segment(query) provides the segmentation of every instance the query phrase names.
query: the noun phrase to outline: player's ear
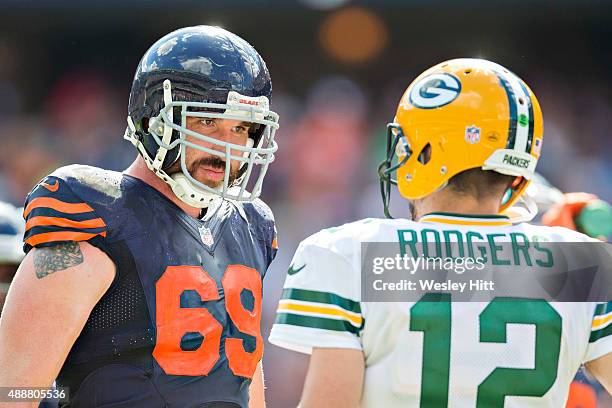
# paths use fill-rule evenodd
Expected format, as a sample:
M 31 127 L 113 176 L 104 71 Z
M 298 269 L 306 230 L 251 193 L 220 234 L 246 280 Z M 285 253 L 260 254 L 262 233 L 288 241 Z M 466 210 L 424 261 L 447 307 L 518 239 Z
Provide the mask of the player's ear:
M 430 161 L 431 157 L 431 151 L 432 153 L 431 145 L 432 144 L 428 143 L 427 144 L 421 151 L 421 152 L 418 157 L 418 161 L 422 164 L 425 165 Z

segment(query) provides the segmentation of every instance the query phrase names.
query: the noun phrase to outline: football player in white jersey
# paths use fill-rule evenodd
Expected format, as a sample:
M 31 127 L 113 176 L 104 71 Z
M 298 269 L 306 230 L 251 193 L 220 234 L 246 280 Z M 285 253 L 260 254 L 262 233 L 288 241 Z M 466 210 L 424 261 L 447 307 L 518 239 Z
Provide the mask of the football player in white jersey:
M 0 313 L 1 313 L 9 286 L 20 262 L 24 256 L 21 239 L 25 227 L 25 223 L 21 215 L 23 209 L 18 209 L 8 203 L 0 201 Z
M 523 301 L 507 302 L 424 302 L 366 302 L 361 300 L 361 242 L 398 242 L 403 233 L 427 242 L 427 236 L 495 238 L 508 242 L 510 236 L 542 237 L 554 242 L 587 242 L 593 239 L 569 229 L 514 223 L 506 215 L 515 205 L 533 176 L 542 148 L 543 123 L 540 107 L 534 94 L 520 78 L 498 64 L 478 59 L 457 59 L 438 64 L 417 77 L 402 96 L 394 122 L 388 125 L 388 156 L 379 169 L 386 216 L 391 184 L 397 184 L 400 194 L 409 201 L 413 219 L 367 219 L 318 232 L 300 243 L 289 269 L 270 340 L 274 344 L 311 355 L 300 407 L 487 407 L 564 407 L 572 378 L 582 363 L 608 390 L 612 390 L 612 303 Z

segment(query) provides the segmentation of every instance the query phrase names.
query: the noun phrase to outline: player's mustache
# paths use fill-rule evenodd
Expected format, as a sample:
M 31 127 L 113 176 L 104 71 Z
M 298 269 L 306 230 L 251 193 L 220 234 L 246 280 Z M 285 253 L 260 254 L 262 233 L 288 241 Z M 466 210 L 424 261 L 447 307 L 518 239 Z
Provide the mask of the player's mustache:
M 216 170 L 224 170 L 226 162 L 220 158 L 216 156 L 212 156 L 210 157 L 203 158 L 193 162 L 190 171 L 192 174 L 196 172 L 197 168 L 201 166 L 207 166 L 212 168 Z

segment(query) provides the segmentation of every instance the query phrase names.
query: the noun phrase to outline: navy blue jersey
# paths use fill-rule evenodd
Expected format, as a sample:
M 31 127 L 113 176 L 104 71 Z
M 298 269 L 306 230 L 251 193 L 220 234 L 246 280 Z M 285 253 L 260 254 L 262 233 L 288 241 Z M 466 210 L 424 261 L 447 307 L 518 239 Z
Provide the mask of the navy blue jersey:
M 263 352 L 263 342 L 260 332 L 262 279 L 276 252 L 275 226 L 271 212 L 263 202 L 239 203 L 218 199 L 201 220 L 190 217 L 158 191 L 140 180 L 130 176 L 86 166 L 70 166 L 58 170 L 43 180 L 27 197 L 24 213 L 27 223 L 24 240 L 26 252 L 35 247 L 54 245 L 63 241 L 86 241 L 104 251 L 116 264 L 116 276 L 110 287 L 93 310 L 84 328 L 71 350 L 57 380 L 58 386 L 69 387 L 72 407 L 247 407 L 250 380 Z

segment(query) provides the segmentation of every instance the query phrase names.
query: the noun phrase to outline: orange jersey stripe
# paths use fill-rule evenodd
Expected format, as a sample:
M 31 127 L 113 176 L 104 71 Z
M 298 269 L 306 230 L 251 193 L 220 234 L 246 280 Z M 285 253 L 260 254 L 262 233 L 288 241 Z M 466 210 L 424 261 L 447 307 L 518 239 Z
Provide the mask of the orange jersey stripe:
M 40 197 L 32 200 L 25 209 L 23 214 L 24 218 L 28 216 L 31 211 L 36 208 L 49 208 L 68 214 L 74 214 L 79 213 L 90 212 L 94 211 L 92 207 L 85 203 L 66 203 L 62 201 L 52 198 L 48 197 Z
M 51 226 L 75 228 L 98 228 L 107 227 L 103 220 L 99 218 L 88 220 L 80 221 L 76 221 L 65 218 L 41 216 L 37 216 L 29 219 L 28 220 L 25 227 L 26 231 L 36 226 Z
M 53 232 L 38 234 L 31 237 L 25 240 L 26 244 L 33 246 L 43 243 L 47 243 L 59 241 L 85 241 L 90 239 L 98 235 L 105 237 L 107 232 L 99 233 L 88 233 L 80 232 L 64 231 L 59 232 Z

